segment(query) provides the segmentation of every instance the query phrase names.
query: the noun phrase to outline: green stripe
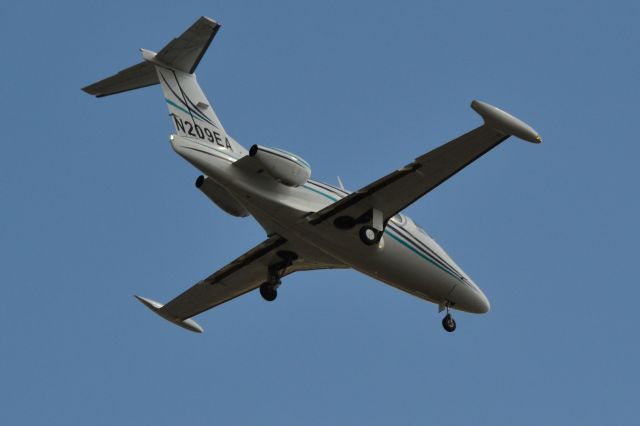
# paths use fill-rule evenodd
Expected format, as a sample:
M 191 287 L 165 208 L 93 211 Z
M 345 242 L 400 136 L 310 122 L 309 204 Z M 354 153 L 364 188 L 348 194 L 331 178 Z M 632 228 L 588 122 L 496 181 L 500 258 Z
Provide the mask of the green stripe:
M 422 258 L 428 261 L 456 279 L 460 280 L 459 276 L 455 275 L 450 271 L 442 266 L 433 259 L 425 255 L 414 248 L 406 242 L 402 240 L 399 236 L 394 235 L 387 230 L 383 232 L 388 235 L 410 250 L 417 255 Z
M 325 197 L 333 201 L 337 201 L 337 198 L 335 198 L 320 191 L 310 187 L 306 185 L 303 185 L 303 187 L 309 190 Z

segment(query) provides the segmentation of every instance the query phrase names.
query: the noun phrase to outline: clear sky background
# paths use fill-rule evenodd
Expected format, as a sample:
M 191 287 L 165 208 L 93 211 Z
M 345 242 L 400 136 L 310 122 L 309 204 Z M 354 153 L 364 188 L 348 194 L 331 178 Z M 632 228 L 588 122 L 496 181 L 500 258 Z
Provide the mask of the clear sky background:
M 0 168 L 0 424 L 100 424 L 447 425 L 632 424 L 637 422 L 640 345 L 638 337 L 638 199 L 640 34 L 638 2 L 474 1 L 446 2 L 239 2 L 235 1 L 61 2 L 0 2 L 2 150 Z M 294 151 L 312 163 L 314 178 L 334 183 L 338 174 L 353 191 L 481 123 L 468 104 L 473 98 L 490 102 L 531 123 L 544 138 L 538 147 L 512 138 L 408 209 L 407 213 L 428 230 L 489 296 L 493 308 L 487 316 L 457 313 L 458 331 L 444 333 L 437 307 L 351 271 L 320 271 L 287 276 L 276 303 L 265 303 L 256 291 L 197 317 L 206 333 L 192 334 L 154 316 L 131 296 L 136 293 L 165 302 L 264 239 L 264 233 L 253 220 L 228 217 L 192 186 L 199 172 L 172 152 L 167 138 L 172 129 L 158 86 L 98 100 L 79 89 L 140 60 L 138 47 L 158 50 L 204 14 L 224 25 L 198 68 L 199 79 L 229 133 L 246 146 L 258 143 Z

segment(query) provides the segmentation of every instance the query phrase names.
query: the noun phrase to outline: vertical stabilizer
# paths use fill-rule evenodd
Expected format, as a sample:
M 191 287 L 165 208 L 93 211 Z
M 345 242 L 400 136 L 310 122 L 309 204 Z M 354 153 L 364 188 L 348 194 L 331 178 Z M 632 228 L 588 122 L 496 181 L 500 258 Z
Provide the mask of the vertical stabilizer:
M 227 135 L 221 123 L 199 85 L 194 74 L 188 74 L 181 71 L 163 67 L 159 65 L 155 65 L 158 76 L 168 108 L 176 129 L 177 134 L 187 137 L 204 140 L 217 145 L 222 148 L 233 150 L 232 141 Z
M 228 135 L 198 83 L 194 73 L 196 68 L 220 27 L 218 23 L 206 17 L 201 17 L 181 35 L 173 40 L 157 53 L 141 48 L 144 61 L 84 88 L 85 92 L 100 97 L 107 96 L 160 83 L 177 134 L 184 137 L 200 140 L 215 145 L 219 149 L 226 149 L 238 154 L 243 154 L 247 151 Z

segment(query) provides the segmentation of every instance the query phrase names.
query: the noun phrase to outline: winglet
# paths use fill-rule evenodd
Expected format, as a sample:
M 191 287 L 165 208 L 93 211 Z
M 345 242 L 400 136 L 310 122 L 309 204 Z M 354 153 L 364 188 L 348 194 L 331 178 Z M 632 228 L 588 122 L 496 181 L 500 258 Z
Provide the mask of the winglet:
M 193 320 L 189 318 L 184 320 L 173 318 L 163 313 L 161 309 L 163 305 L 153 300 L 136 295 L 134 297 L 154 312 L 165 319 L 181 327 L 194 332 L 201 333 L 204 331 L 202 327 Z
M 474 100 L 471 104 L 471 108 L 481 115 L 487 126 L 507 135 L 512 135 L 529 142 L 536 143 L 541 143 L 541 138 L 537 132 L 530 126 L 517 118 L 494 106 L 480 101 Z

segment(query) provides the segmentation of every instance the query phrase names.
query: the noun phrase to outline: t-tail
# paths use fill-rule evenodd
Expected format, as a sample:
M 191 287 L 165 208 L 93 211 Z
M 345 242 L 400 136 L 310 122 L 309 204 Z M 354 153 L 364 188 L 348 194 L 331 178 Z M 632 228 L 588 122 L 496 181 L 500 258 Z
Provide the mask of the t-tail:
M 82 89 L 86 92 L 99 98 L 153 85 L 160 83 L 177 134 L 184 137 L 202 140 L 216 145 L 221 148 L 230 150 L 237 154 L 245 155 L 247 151 L 227 134 L 196 79 L 195 70 L 220 27 L 218 23 L 206 17 L 201 17 L 179 37 L 174 39 L 157 53 L 141 48 L 143 61 Z

